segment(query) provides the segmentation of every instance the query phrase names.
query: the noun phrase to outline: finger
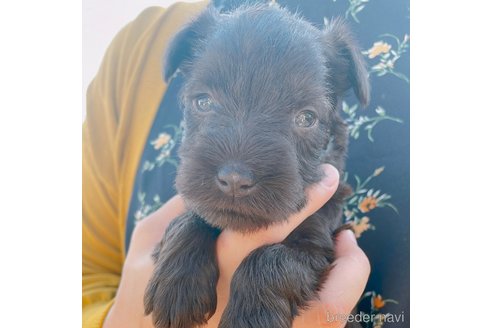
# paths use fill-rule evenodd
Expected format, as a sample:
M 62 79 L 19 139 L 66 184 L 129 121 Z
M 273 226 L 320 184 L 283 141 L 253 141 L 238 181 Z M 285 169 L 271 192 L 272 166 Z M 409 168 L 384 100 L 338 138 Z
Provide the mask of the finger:
M 344 230 L 337 235 L 335 249 L 336 259 L 333 266 L 328 275 L 328 279 L 320 292 L 320 298 L 323 304 L 327 306 L 331 313 L 348 314 L 355 307 L 363 292 L 369 276 L 370 270 L 370 264 L 368 259 L 364 252 L 358 246 L 354 235 L 351 230 Z
M 314 213 L 324 205 L 334 194 L 338 188 L 339 178 L 338 170 L 333 166 L 329 164 L 322 165 L 325 176 L 321 181 L 307 188 L 306 193 L 307 203 L 303 209 L 289 217 L 288 220 L 282 223 L 273 225 L 263 230 L 254 233 L 247 236 L 250 242 L 258 247 L 267 244 L 280 242 L 285 239 L 288 235 L 308 217 Z
M 303 209 L 289 217 L 287 221 L 280 224 L 273 225 L 264 230 L 262 230 L 249 237 L 260 245 L 271 243 L 281 242 L 283 240 L 298 226 L 308 217 L 314 213 L 324 205 L 334 194 L 338 188 L 339 178 L 338 170 L 333 166 L 329 164 L 323 164 L 322 166 L 325 176 L 321 181 L 307 188 L 306 193 L 307 202 Z
M 339 172 L 335 167 L 329 164 L 322 165 L 325 176 L 321 181 L 307 188 L 306 192 L 307 204 L 302 210 L 292 216 L 289 221 L 301 223 L 303 221 L 318 210 L 327 202 L 328 202 L 335 193 L 338 187 L 339 181 Z

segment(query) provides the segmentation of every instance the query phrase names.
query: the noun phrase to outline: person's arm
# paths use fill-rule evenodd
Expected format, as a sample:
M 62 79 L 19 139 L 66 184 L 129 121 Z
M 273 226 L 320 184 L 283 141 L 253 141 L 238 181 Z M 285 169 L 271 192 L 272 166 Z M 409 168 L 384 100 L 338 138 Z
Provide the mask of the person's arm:
M 83 127 L 83 206 L 82 220 L 83 236 L 82 255 L 83 259 L 82 278 L 83 328 L 102 327 L 107 313 L 111 307 L 119 285 L 125 256 L 125 239 L 126 213 L 133 186 L 134 175 L 139 163 L 140 148 L 146 137 L 165 87 L 160 74 L 162 52 L 170 37 L 176 33 L 182 25 L 206 6 L 207 1 L 196 3 L 177 3 L 168 8 L 152 7 L 145 10 L 117 34 L 106 52 L 98 72 L 87 90 L 87 108 L 86 117 Z
M 98 71 L 88 88 L 86 97 L 87 101 L 86 117 L 83 124 L 82 151 L 82 180 L 83 184 L 82 207 L 82 229 L 83 233 L 82 256 L 82 278 L 83 328 L 102 327 L 104 319 L 113 302 L 120 280 L 125 255 L 124 248 L 125 214 L 122 209 L 126 207 L 122 189 L 128 182 L 124 167 L 129 165 L 125 161 L 124 153 L 130 151 L 131 145 L 125 138 L 129 138 L 131 129 L 145 129 L 139 124 L 128 125 L 131 118 L 125 103 L 128 97 L 136 92 L 131 87 L 133 82 L 130 77 L 139 66 L 142 56 L 134 53 L 143 49 L 134 45 L 144 37 L 147 30 L 156 28 L 154 22 L 163 15 L 164 9 L 155 7 L 145 10 L 134 20 L 125 26 L 115 37 L 108 48 Z
M 128 25 L 116 36 L 107 51 L 98 73 L 90 85 L 87 92 L 87 109 L 85 121 L 83 125 L 82 174 L 83 183 L 82 208 L 82 261 L 82 278 L 83 328 L 101 327 L 105 316 L 111 305 L 119 283 L 123 259 L 123 252 L 120 232 L 121 228 L 118 219 L 118 186 L 119 182 L 118 177 L 119 164 L 115 157 L 116 137 L 119 115 L 115 83 L 119 75 L 117 67 L 120 63 L 119 53 L 123 45 L 130 26 Z
M 168 8 L 152 7 L 145 10 L 119 32 L 108 48 L 98 72 L 87 90 L 87 108 L 86 117 L 83 127 L 83 211 L 82 215 L 83 237 L 83 278 L 83 328 L 102 327 L 106 315 L 111 306 L 120 282 L 123 264 L 125 257 L 124 251 L 126 212 L 133 183 L 133 179 L 138 162 L 139 147 L 144 141 L 165 87 L 160 77 L 161 54 L 170 37 L 188 20 L 205 7 L 207 1 L 192 4 L 182 3 L 173 5 Z

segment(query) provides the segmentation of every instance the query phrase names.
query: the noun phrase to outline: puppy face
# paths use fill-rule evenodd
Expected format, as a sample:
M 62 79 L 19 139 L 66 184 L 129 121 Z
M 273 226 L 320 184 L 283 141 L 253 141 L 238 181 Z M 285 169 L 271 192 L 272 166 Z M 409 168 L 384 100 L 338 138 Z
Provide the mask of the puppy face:
M 208 9 L 181 31 L 169 46 L 166 59 L 165 76 L 168 80 L 179 66 L 186 80 L 181 95 L 185 121 L 185 137 L 180 148 L 181 161 L 176 182 L 178 192 L 182 194 L 189 208 L 203 217 L 214 226 L 242 231 L 252 231 L 286 219 L 305 204 L 305 187 L 322 179 L 320 164 L 330 162 L 342 169 L 346 143 L 345 127 L 336 110 L 337 101 L 349 87 L 353 86 L 362 102 L 367 102 L 367 75 L 357 50 L 343 25 L 337 21 L 326 31 L 320 31 L 308 23 L 280 8 L 264 6 L 247 6 L 228 14 L 220 14 L 212 8 Z

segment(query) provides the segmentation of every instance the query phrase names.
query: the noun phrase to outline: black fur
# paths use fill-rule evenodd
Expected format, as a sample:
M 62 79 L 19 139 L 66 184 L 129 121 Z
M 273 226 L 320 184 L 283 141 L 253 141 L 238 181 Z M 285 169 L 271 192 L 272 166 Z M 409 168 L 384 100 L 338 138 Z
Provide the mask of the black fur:
M 368 75 L 359 51 L 348 29 L 341 20 L 335 20 L 322 32 L 298 16 L 276 6 L 248 5 L 227 13 L 220 13 L 211 6 L 176 35 L 166 53 L 164 75 L 168 81 L 179 68 L 186 79 L 181 94 L 185 120 L 185 137 L 179 151 L 181 160 L 176 183 L 178 191 L 185 199 L 189 212 L 173 221 L 155 254 L 156 268 L 145 295 L 145 314 L 153 313 L 154 325 L 159 328 L 190 328 L 205 323 L 215 310 L 218 270 L 215 255 L 215 240 L 222 229 L 251 232 L 285 220 L 305 205 L 305 188 L 322 179 L 321 163 L 331 163 L 342 173 L 347 146 L 347 129 L 337 109 L 346 91 L 351 87 L 363 105 L 369 102 Z M 230 299 L 219 326 L 223 328 L 276 328 L 291 327 L 294 317 L 316 296 L 334 259 L 332 233 L 341 226 L 342 200 L 351 192 L 347 185 L 341 183 L 334 197 L 315 214 L 308 218 L 281 243 L 265 246 L 252 252 L 240 265 L 232 279 Z M 218 170 L 227 165 L 241 165 L 249 170 L 254 187 L 241 197 L 224 193 L 217 181 Z M 319 120 L 311 127 L 298 127 L 294 119 L 303 110 L 313 111 Z M 213 104 L 212 110 L 205 112 L 197 104 L 197 99 L 208 94 Z

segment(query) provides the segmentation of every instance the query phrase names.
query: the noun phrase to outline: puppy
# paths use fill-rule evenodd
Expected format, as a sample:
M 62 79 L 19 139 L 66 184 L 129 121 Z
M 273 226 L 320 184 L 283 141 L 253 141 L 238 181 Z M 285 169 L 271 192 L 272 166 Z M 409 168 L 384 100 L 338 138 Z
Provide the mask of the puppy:
M 348 143 L 347 128 L 339 113 L 342 97 L 351 87 L 363 105 L 367 104 L 369 95 L 368 75 L 362 57 L 347 27 L 339 20 L 333 20 L 323 31 L 278 6 L 249 5 L 224 14 L 210 6 L 177 34 L 169 45 L 165 59 L 164 76 L 167 81 L 180 69 L 185 79 L 181 94 L 185 125 L 185 136 L 179 149 L 180 163 L 175 186 L 186 202 L 188 212 L 171 223 L 154 254 L 156 267 L 145 294 L 145 314 L 152 313 L 155 326 L 159 328 L 189 328 L 204 325 L 216 310 L 216 285 L 219 275 L 215 253 L 215 242 L 222 229 L 230 229 L 242 232 L 252 232 L 286 220 L 292 214 L 299 211 L 306 204 L 305 189 L 323 178 L 320 164 L 331 163 L 342 173 Z M 294 317 L 314 299 L 326 278 L 329 267 L 334 260 L 333 234 L 341 225 L 343 200 L 351 191 L 342 181 L 333 198 L 316 213 L 308 218 L 281 243 L 264 246 L 252 252 L 239 266 L 232 280 L 230 299 L 220 322 L 219 328 L 291 328 Z

